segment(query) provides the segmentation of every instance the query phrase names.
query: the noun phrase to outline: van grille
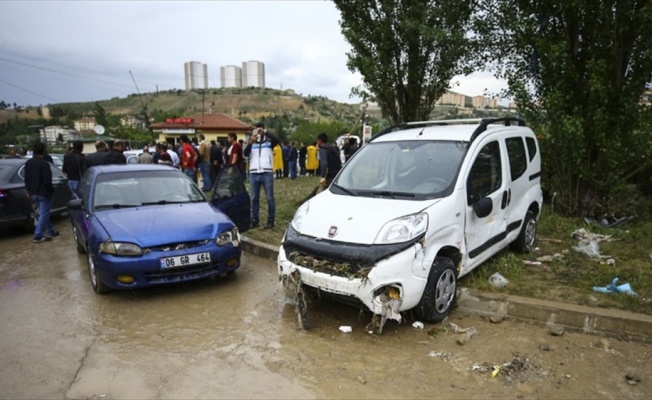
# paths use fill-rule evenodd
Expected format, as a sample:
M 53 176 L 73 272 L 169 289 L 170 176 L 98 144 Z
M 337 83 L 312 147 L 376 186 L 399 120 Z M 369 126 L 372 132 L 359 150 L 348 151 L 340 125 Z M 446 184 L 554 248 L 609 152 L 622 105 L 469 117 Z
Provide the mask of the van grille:
M 324 258 L 320 258 L 298 251 L 293 251 L 288 255 L 288 260 L 295 264 L 314 271 L 324 273 L 333 276 L 345 277 L 351 280 L 356 279 L 366 280 L 373 266 L 369 265 L 364 266 L 359 264 L 353 264 L 349 262 L 342 261 Z

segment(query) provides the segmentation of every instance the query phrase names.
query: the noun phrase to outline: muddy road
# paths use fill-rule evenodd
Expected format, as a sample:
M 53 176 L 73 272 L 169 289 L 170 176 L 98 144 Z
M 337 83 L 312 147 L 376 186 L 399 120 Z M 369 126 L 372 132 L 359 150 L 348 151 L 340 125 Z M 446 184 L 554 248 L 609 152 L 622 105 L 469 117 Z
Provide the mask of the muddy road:
M 414 329 L 409 315 L 401 325 L 389 320 L 381 337 L 370 336 L 364 329 L 372 316 L 351 308 L 316 299 L 311 305 L 312 331 L 298 331 L 293 305 L 288 304 L 277 280 L 274 263 L 245 254 L 242 266 L 234 276 L 138 291 L 115 292 L 100 297 L 91 290 L 84 256 L 76 253 L 67 219 L 55 222 L 62 235 L 51 242 L 33 245 L 30 235 L 8 231 L 0 232 L 0 397 L 13 399 L 60 398 L 88 399 L 215 398 L 629 398 L 652 398 L 651 346 L 574 333 L 552 336 L 547 328 L 508 321 L 496 324 L 477 317 L 454 312 L 445 324 L 426 324 L 424 330 Z M 474 328 L 477 332 L 461 346 L 465 333 L 455 333 L 451 322 L 462 328 Z M 352 334 L 340 333 L 339 326 L 352 326 Z

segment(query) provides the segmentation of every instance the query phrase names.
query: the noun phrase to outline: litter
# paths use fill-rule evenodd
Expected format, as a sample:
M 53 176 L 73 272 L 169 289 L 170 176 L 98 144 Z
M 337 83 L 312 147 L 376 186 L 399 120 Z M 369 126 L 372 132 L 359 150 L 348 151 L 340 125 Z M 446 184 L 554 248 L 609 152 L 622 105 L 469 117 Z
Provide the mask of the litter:
M 628 216 L 619 218 L 612 217 L 608 217 L 602 218 L 599 222 L 597 219 L 586 217 L 584 219 L 586 223 L 597 225 L 608 227 L 617 227 L 622 225 L 634 219 L 634 216 Z
M 458 345 L 464 345 L 473 335 L 477 333 L 477 330 L 473 327 L 465 328 L 461 328 L 457 325 L 454 323 L 450 323 L 451 328 L 452 328 L 455 333 L 465 333 L 464 337 L 458 339 L 457 342 Z
M 577 246 L 573 246 L 572 249 L 578 252 L 584 253 L 591 258 L 596 258 L 600 257 L 600 251 L 598 241 L 594 239 L 581 239 Z
M 495 273 L 489 277 L 489 283 L 493 286 L 499 288 L 505 287 L 505 286 L 510 282 L 499 273 L 497 272 Z
M 419 321 L 415 321 L 412 325 L 414 328 L 419 329 L 424 329 L 424 325 L 423 323 Z
M 523 264 L 528 265 L 540 265 L 543 263 L 539 261 L 524 260 L 523 259 Z
M 594 286 L 593 289 L 594 291 L 604 293 L 624 293 L 628 294 L 632 296 L 639 296 L 631 288 L 630 284 L 628 283 L 617 285 L 619 278 L 615 277 L 612 282 L 608 285 L 604 287 L 598 287 Z
M 494 368 L 491 374 L 492 379 L 493 378 L 497 376 L 500 371 L 501 367 L 498 365 L 494 365 Z
M 352 327 L 350 326 L 340 326 L 339 329 L 342 333 L 351 333 L 352 331 Z

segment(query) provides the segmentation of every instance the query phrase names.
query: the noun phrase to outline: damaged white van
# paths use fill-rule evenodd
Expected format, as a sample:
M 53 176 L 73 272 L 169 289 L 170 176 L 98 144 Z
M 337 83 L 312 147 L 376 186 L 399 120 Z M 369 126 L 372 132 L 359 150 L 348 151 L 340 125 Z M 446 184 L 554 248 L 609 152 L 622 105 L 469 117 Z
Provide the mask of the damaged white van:
M 448 314 L 455 303 L 457 280 L 509 245 L 525 253 L 533 246 L 542 205 L 541 174 L 541 157 L 536 136 L 521 118 L 507 118 L 435 121 L 408 123 L 390 128 L 376 135 L 347 162 L 329 188 L 300 206 L 287 230 L 279 250 L 278 269 L 280 279 L 298 298 L 299 309 L 305 305 L 304 292 L 310 291 L 365 307 L 374 313 L 373 328 L 380 333 L 387 318 L 401 321 L 401 312 L 413 310 L 417 317 L 430 322 L 442 321 Z

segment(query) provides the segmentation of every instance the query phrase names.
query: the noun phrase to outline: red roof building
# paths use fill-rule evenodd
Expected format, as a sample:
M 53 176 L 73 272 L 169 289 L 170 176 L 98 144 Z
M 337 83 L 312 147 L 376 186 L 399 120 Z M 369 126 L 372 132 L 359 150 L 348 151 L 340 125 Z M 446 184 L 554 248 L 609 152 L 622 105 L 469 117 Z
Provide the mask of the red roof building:
M 249 124 L 231 117 L 223 113 L 200 113 L 184 117 L 168 119 L 164 122 L 152 124 L 148 127 L 154 134 L 158 134 L 158 141 L 178 144 L 180 135 L 185 134 L 191 138 L 198 138 L 198 134 L 203 134 L 207 140 L 225 141 L 229 132 L 235 132 L 239 139 L 246 140 L 248 135 L 252 128 Z

